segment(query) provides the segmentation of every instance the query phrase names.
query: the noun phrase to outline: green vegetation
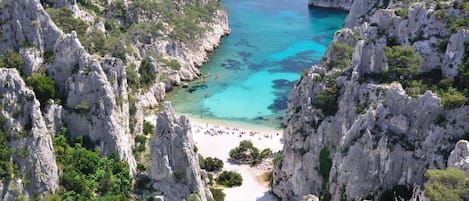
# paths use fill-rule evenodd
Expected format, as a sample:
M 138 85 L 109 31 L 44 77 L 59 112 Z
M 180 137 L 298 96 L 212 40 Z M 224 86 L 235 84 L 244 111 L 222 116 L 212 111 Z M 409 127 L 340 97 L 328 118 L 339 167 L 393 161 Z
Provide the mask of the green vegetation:
M 244 140 L 240 142 L 239 146 L 231 150 L 230 149 L 229 155 L 231 160 L 242 163 L 247 163 L 253 165 L 255 165 L 261 163 L 265 158 L 269 157 L 271 153 L 271 149 L 265 149 L 260 152 L 259 151 L 252 143 L 252 142 L 248 140 Z
M 312 103 L 312 104 L 315 108 L 320 109 L 323 114 L 327 116 L 330 116 L 335 115 L 338 109 L 338 105 L 337 101 L 338 97 L 337 88 L 335 87 L 326 87 L 322 92 L 317 95 Z
M 469 179 L 462 170 L 451 168 L 447 168 L 449 169 L 441 170 L 435 169 L 426 171 L 425 175 L 428 179 L 424 186 L 424 192 L 426 197 L 433 201 L 447 201 L 462 200 L 462 197 L 466 197 L 469 196 Z
M 186 173 L 182 170 L 177 169 L 177 170 L 174 171 L 174 175 L 177 180 L 180 180 L 184 178 L 185 174 Z
M 77 2 L 80 7 L 93 12 L 98 15 L 103 15 L 103 10 L 100 9 L 100 7 L 94 4 L 93 4 L 91 0 L 77 0 Z
M 140 83 L 143 87 L 147 87 L 151 85 L 155 80 L 156 78 L 156 74 L 154 70 L 150 60 L 147 58 L 146 58 L 142 60 L 139 70 L 140 76 Z
M 53 60 L 54 62 L 55 56 L 54 51 L 50 49 L 46 49 L 48 50 L 44 51 L 44 56 L 43 54 L 44 59 L 44 63 L 46 63 L 47 64 L 52 62 Z
M 238 173 L 231 171 L 223 171 L 216 179 L 217 183 L 224 186 L 229 187 L 241 186 L 243 181 L 242 176 Z
M 11 156 L 13 152 L 13 150 L 9 147 L 8 142 L 8 131 L 6 121 L 8 120 L 4 116 L 0 114 L 0 179 L 8 181 L 10 181 L 14 173 L 15 167 L 14 163 L 11 162 Z
M 153 134 L 155 128 L 154 128 L 153 124 L 149 123 L 151 122 L 145 121 L 144 120 L 143 128 L 143 132 L 145 135 L 149 135 Z
M 192 193 L 188 196 L 187 201 L 200 201 L 200 198 L 198 194 L 196 193 Z
M 275 153 L 273 157 L 272 161 L 274 165 L 277 164 L 278 161 L 282 158 L 282 154 L 278 153 Z
M 385 56 L 386 56 L 389 69 L 385 72 L 386 76 L 392 79 L 400 79 L 400 75 L 407 78 L 418 73 L 418 69 L 421 61 L 421 57 L 415 54 L 414 50 L 409 46 L 394 46 L 390 47 L 386 46 L 384 49 Z
M 65 7 L 61 7 L 63 8 L 47 8 L 46 10 L 49 15 L 54 23 L 63 31 L 66 33 L 70 33 L 75 30 L 81 42 L 85 35 L 88 25 L 86 22 L 80 19 L 76 19 L 73 15 L 73 12 L 69 9 Z
M 148 0 L 136 0 L 129 5 L 129 9 L 137 9 L 142 11 L 140 12 L 147 15 L 151 18 L 153 16 L 161 16 L 160 21 L 162 23 L 166 23 L 172 26 L 170 29 L 160 31 L 170 31 L 169 36 L 170 39 L 182 42 L 191 42 L 207 30 L 202 24 L 204 22 L 211 22 L 215 12 L 219 7 L 219 1 L 210 0 L 206 5 L 195 1 L 189 1 L 184 3 L 180 3 L 169 0 L 156 1 Z
M 211 187 L 210 190 L 214 198 L 214 201 L 224 201 L 226 195 L 225 194 L 222 189 L 215 188 Z
M 331 45 L 331 49 L 332 53 L 331 58 L 334 58 L 327 65 L 328 69 L 331 69 L 335 67 L 335 68 L 342 69 L 348 66 L 351 60 L 353 52 L 353 48 L 351 45 L 344 43 L 334 43 Z
M 329 156 L 329 152 L 328 147 L 323 147 L 320 152 L 319 159 L 319 172 L 321 176 L 323 179 L 323 183 L 320 200 L 323 201 L 327 201 L 331 200 L 331 195 L 328 188 L 329 184 L 329 178 L 330 170 L 332 166 L 332 161 Z
M 398 8 L 394 10 L 394 13 L 398 16 L 402 17 L 407 18 L 407 11 L 406 9 Z
M 135 92 L 136 91 L 139 89 L 140 85 L 139 75 L 136 70 L 136 66 L 133 64 L 132 64 L 128 66 L 127 65 L 126 70 L 127 84 L 130 89 Z
M 101 30 L 94 28 L 91 29 L 83 35 L 85 36 L 81 38 L 80 41 L 85 49 L 90 53 L 98 53 L 101 55 L 105 55 L 106 51 L 105 47 L 106 39 L 105 32 L 104 34 Z
M 176 60 L 169 60 L 162 57 L 158 57 L 158 59 L 157 60 L 162 63 L 166 66 L 169 67 L 174 70 L 179 70 L 181 67 L 180 63 Z
M 199 154 L 199 162 L 201 169 L 203 169 L 209 172 L 218 171 L 222 169 L 224 165 L 223 161 L 217 158 L 213 157 L 214 158 L 210 157 L 204 158 Z
M 63 200 L 119 200 L 123 201 L 130 197 L 131 182 L 130 173 L 127 164 L 119 160 L 115 154 L 108 157 L 101 157 L 99 152 L 95 150 L 89 150 L 83 147 L 88 145 L 81 143 L 72 143 L 65 135 L 66 129 L 62 128 L 53 141 L 57 162 L 62 173 L 60 180 L 60 184 L 64 187 L 64 191 L 58 193 Z
M 73 108 L 75 112 L 82 113 L 82 114 L 86 113 L 90 111 L 90 108 L 87 102 L 83 100 Z
M 7 49 L 4 54 L 0 56 L 0 68 L 16 68 L 21 74 L 21 66 L 22 66 L 24 62 L 20 54 L 16 52 L 11 49 Z
M 50 79 L 45 75 L 37 73 L 34 73 L 34 74 L 26 79 L 26 84 L 32 88 L 37 98 L 40 101 L 42 109 L 46 104 L 49 99 L 54 99 L 55 97 L 55 81 L 54 81 Z
M 137 135 L 135 138 L 135 145 L 132 149 L 134 155 L 137 159 L 141 157 L 141 153 L 143 153 L 145 151 L 146 147 L 147 137 L 143 135 Z

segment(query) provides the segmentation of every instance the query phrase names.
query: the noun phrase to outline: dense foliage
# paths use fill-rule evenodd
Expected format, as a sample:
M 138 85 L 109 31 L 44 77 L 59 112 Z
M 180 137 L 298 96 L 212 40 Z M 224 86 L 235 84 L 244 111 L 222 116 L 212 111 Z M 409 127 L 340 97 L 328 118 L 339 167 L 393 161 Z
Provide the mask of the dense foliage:
M 321 194 L 320 200 L 323 201 L 327 201 L 331 200 L 331 196 L 328 190 L 329 182 L 329 178 L 330 170 L 332 166 L 332 160 L 330 159 L 328 147 L 323 147 L 320 152 L 319 159 L 319 170 L 320 174 L 323 179 L 322 193 Z
M 28 86 L 32 87 L 33 90 L 37 98 L 40 102 L 41 103 L 41 107 L 43 107 L 47 104 L 47 100 L 55 98 L 55 81 L 52 80 L 45 75 L 38 73 L 34 73 L 34 74 L 26 79 L 26 82 Z
M 421 61 L 421 57 L 415 54 L 414 50 L 409 46 L 394 46 L 390 47 L 386 46 L 384 50 L 388 65 L 388 69 L 385 73 L 387 77 L 391 77 L 391 79 L 401 79 L 401 76 L 405 77 L 409 77 L 418 73 L 418 69 Z
M 144 120 L 143 128 L 143 132 L 145 135 L 149 135 L 153 134 L 155 129 L 153 125 L 154 124 L 149 123 L 151 122 L 145 121 Z
M 252 165 L 260 164 L 259 163 L 263 160 L 268 157 L 269 157 L 271 153 L 271 149 L 265 149 L 260 152 L 258 148 L 254 147 L 254 146 L 251 141 L 247 140 L 244 140 L 240 142 L 239 146 L 234 148 L 235 149 L 230 150 L 229 155 L 231 160 L 242 163 L 248 163 Z
M 443 201 L 466 200 L 469 196 L 469 178 L 465 175 L 464 171 L 458 169 L 448 168 L 449 169 L 441 170 L 435 169 L 426 171 L 425 176 L 429 179 L 424 185 L 424 192 L 426 197 L 433 201 Z
M 126 200 L 130 196 L 131 180 L 128 165 L 124 162 L 120 161 L 114 153 L 108 157 L 101 157 L 98 151 L 86 149 L 87 144 L 83 142 L 82 138 L 78 138 L 73 142 L 65 136 L 66 130 L 64 127 L 56 136 L 53 141 L 57 162 L 62 173 L 60 179 L 60 183 L 65 190 L 59 193 L 62 200 Z
M 155 69 L 153 69 L 153 65 L 151 64 L 151 60 L 147 59 L 143 59 L 141 63 L 140 67 L 138 71 L 140 74 L 140 82 L 141 86 L 146 87 L 147 87 L 155 81 L 156 77 Z
M 243 181 L 242 176 L 238 173 L 231 171 L 224 171 L 216 178 L 216 182 L 221 185 L 228 187 L 230 187 L 241 186 Z
M 16 68 L 21 74 L 21 66 L 22 66 L 24 62 L 20 54 L 16 52 L 11 49 L 7 49 L 3 55 L 1 56 L 0 57 L 0 68 Z
M 331 47 L 331 51 L 332 53 L 331 58 L 333 58 L 327 65 L 328 69 L 336 68 L 341 69 L 342 69 L 348 66 L 351 60 L 351 59 L 353 52 L 353 48 L 352 46 L 345 43 L 339 43 L 335 42 L 337 43 L 332 43 Z
M 4 180 L 9 181 L 14 172 L 14 164 L 10 162 L 10 159 L 13 152 L 13 150 L 9 147 L 8 142 L 7 132 L 8 132 L 6 123 L 7 119 L 2 115 L 0 113 L 0 178 L 1 180 L 6 179 Z
M 213 196 L 214 200 L 215 201 L 224 201 L 226 195 L 225 194 L 222 189 L 215 188 L 211 187 L 213 188 L 210 188 L 210 190 Z
M 77 35 L 80 39 L 81 40 L 85 35 L 88 25 L 84 20 L 78 19 L 73 16 L 73 12 L 69 9 L 65 7 L 61 7 L 63 8 L 47 8 L 46 10 L 49 15 L 53 21 L 60 29 L 66 33 L 71 33 L 72 31 L 76 31 Z
M 204 158 L 200 155 L 199 156 L 199 162 L 201 169 L 203 169 L 209 172 L 218 171 L 222 169 L 224 165 L 223 161 L 217 158 L 213 157 L 214 158 L 210 157 Z
M 326 87 L 322 92 L 317 95 L 312 103 L 312 104 L 315 108 L 320 109 L 323 114 L 327 116 L 330 116 L 335 115 L 338 109 L 338 105 L 337 101 L 338 97 L 337 89 L 334 85 L 333 87 Z

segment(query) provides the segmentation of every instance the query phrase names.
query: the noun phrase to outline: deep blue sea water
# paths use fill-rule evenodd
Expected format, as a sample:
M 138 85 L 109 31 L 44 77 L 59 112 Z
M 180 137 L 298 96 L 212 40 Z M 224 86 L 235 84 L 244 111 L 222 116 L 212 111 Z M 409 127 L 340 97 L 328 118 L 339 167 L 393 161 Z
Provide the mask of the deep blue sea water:
M 308 69 L 319 61 L 333 37 L 334 33 L 342 27 L 346 13 L 333 10 L 312 8 L 308 8 L 307 0 L 222 0 L 224 6 L 228 13 L 231 32 L 229 36 L 223 38 L 220 47 L 210 55 L 210 61 L 200 69 L 203 74 L 209 73 L 205 83 L 202 79 L 190 83 L 188 88 L 175 90 L 168 96 L 177 112 L 218 119 L 241 121 L 278 127 L 283 120 L 285 114 L 288 94 L 303 69 Z

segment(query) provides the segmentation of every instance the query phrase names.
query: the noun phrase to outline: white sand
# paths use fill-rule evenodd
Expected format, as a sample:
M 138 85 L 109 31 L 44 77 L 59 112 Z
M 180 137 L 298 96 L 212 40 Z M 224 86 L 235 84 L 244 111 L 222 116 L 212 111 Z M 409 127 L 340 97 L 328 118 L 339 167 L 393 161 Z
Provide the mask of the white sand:
M 225 200 L 228 201 L 276 201 L 275 197 L 270 194 L 268 186 L 265 183 L 263 184 L 256 178 L 263 174 L 266 170 L 259 167 L 251 167 L 248 165 L 236 165 L 228 162 L 229 154 L 230 150 L 239 145 L 239 142 L 243 140 L 250 140 L 255 146 L 261 150 L 269 147 L 274 152 L 278 152 L 283 148 L 281 130 L 271 128 L 252 124 L 234 122 L 230 121 L 209 120 L 197 118 L 193 116 L 189 116 L 192 123 L 192 131 L 194 140 L 200 154 L 206 157 L 215 157 L 224 161 L 224 170 L 228 170 L 237 172 L 241 174 L 243 178 L 243 182 L 241 186 L 232 188 L 225 188 L 224 191 L 226 195 Z M 147 117 L 146 121 L 155 122 L 154 117 Z M 259 132 L 258 134 L 250 135 L 251 130 Z M 219 131 L 225 134 L 213 134 Z M 239 134 L 243 132 L 246 134 Z

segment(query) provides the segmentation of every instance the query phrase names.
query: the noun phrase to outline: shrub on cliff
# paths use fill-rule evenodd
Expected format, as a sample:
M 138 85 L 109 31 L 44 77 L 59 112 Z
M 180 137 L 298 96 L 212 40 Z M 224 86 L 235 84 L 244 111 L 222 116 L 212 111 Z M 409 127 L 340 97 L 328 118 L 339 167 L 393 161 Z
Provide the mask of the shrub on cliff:
M 337 98 L 338 100 L 337 88 L 335 87 L 326 87 L 323 91 L 316 96 L 312 104 L 315 108 L 320 109 L 323 114 L 327 116 L 330 116 L 335 115 L 338 109 Z
M 101 157 L 99 151 L 86 149 L 82 144 L 78 143 L 72 144 L 65 135 L 67 129 L 63 128 L 53 140 L 54 150 L 57 162 L 62 174 L 60 180 L 60 184 L 65 190 L 59 193 L 62 200 L 125 200 L 130 196 L 131 182 L 129 169 L 126 163 L 119 160 L 115 154 L 112 154 L 108 157 Z
M 16 68 L 21 74 L 21 66 L 22 66 L 24 62 L 20 54 L 16 52 L 11 49 L 7 49 L 3 55 L 1 56 L 0 57 L 0 68 Z
M 433 201 L 445 201 L 462 200 L 463 197 L 468 199 L 469 195 L 469 179 L 462 170 L 451 168 L 443 170 L 435 169 L 426 171 L 425 175 L 428 179 L 424 186 L 424 193 L 426 197 Z
M 41 103 L 41 107 L 44 107 L 49 99 L 51 99 L 55 98 L 55 82 L 44 75 L 42 74 L 36 73 L 26 79 L 26 82 L 28 86 L 32 87 L 33 91 L 34 91 L 37 98 L 40 102 Z
M 397 79 L 401 79 L 401 76 L 406 77 L 410 77 L 418 73 L 419 67 L 421 61 L 421 57 L 415 53 L 411 46 L 391 46 L 393 47 L 384 46 L 384 52 L 387 60 L 388 66 L 388 70 L 384 72 L 389 78 L 397 80 Z
M 243 181 L 242 176 L 238 173 L 231 171 L 224 171 L 216 178 L 216 182 L 221 185 L 228 187 L 230 187 L 241 186 Z
M 348 66 L 351 60 L 351 59 L 353 52 L 353 48 L 351 45 L 344 43 L 340 43 L 336 42 L 331 45 L 331 58 L 333 58 L 327 65 L 328 69 L 337 68 L 342 69 Z

